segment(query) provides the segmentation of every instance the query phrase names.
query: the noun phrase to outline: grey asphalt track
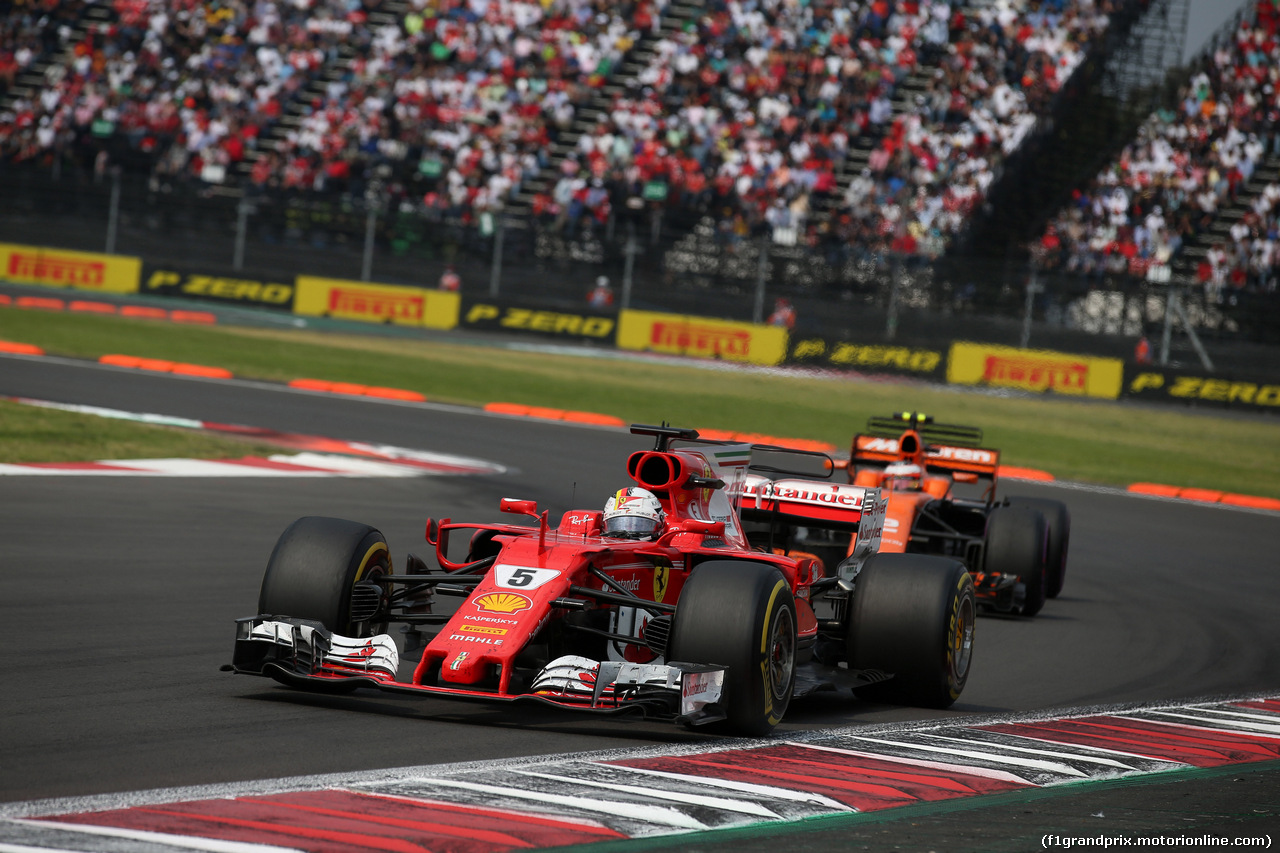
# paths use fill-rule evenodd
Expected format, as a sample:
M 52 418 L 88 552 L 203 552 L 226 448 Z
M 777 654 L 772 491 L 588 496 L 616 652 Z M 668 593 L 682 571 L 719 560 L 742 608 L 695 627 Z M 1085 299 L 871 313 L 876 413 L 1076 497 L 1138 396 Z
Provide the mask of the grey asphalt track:
M 623 431 L 500 418 L 460 409 L 328 397 L 250 383 L 191 380 L 47 359 L 0 358 L 0 393 L 264 427 L 474 456 L 500 462 L 512 470 L 501 476 L 396 480 L 253 480 L 0 477 L 0 802 L 189 785 L 714 739 L 665 726 L 603 722 L 388 695 L 316 696 L 217 671 L 231 656 L 233 618 L 253 613 L 263 566 L 280 531 L 297 516 L 324 513 L 368 522 L 383 529 L 399 562 L 407 551 L 425 552 L 422 529 L 427 516 L 496 520 L 499 497 L 535 498 L 556 517 L 565 509 L 594 506 L 627 481 L 621 467 L 627 453 L 647 443 Z M 830 695 L 795 703 L 779 734 L 831 726 L 1211 698 L 1280 690 L 1279 515 L 1044 485 L 1008 483 L 1005 492 L 1059 497 L 1073 512 L 1073 534 L 1066 590 L 1034 619 L 985 617 L 979 621 L 974 673 L 959 704 L 944 712 L 878 706 Z M 767 849 L 1023 849 L 1000 840 L 1040 838 L 1019 829 L 969 837 L 969 831 L 1023 813 L 1047 817 L 1065 798 L 918 815 L 809 838 L 810 848 L 777 843 Z M 1193 802 L 1219 802 L 1234 789 L 1240 802 L 1280 802 L 1280 770 L 1270 767 L 1217 777 L 1078 793 L 1080 808 L 1137 813 L 1143 820 L 1107 819 L 1105 831 L 1159 824 L 1180 832 L 1189 801 L 1164 794 L 1202 785 Z M 766 849 L 740 839 L 727 843 L 744 850 Z

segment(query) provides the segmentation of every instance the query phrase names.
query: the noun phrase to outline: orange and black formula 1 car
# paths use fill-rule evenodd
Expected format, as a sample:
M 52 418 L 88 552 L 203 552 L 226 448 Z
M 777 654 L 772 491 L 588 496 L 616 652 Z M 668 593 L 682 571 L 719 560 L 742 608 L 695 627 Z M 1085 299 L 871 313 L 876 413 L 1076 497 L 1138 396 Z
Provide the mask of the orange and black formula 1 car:
M 1064 584 L 1070 531 L 1070 514 L 1060 501 L 1026 497 L 996 498 L 1000 451 L 982 447 L 982 432 L 979 428 L 934 423 L 930 416 L 904 411 L 891 416 L 870 418 L 865 432 L 854 436 L 848 468 L 850 482 L 861 486 L 882 488 L 888 497 L 888 512 L 880 551 L 947 555 L 962 560 L 974 575 L 979 603 L 991 609 L 1031 616 L 1040 611 L 1046 599 L 1058 596 Z
M 946 708 L 960 695 L 970 671 L 976 604 L 972 578 L 959 560 L 937 556 L 878 553 L 886 506 L 880 490 L 832 480 L 836 466 L 827 454 L 699 439 L 696 430 L 635 424 L 632 433 L 655 438 L 654 447 L 630 454 L 624 470 L 636 485 L 618 490 L 601 509 L 568 510 L 554 526 L 532 500 L 502 499 L 501 511 L 534 518 L 535 524 L 427 522 L 426 537 L 438 568 L 410 553 L 405 573 L 395 573 L 384 536 L 368 524 L 312 516 L 295 521 L 280 537 L 265 569 L 256 616 L 238 620 L 233 663 L 225 668 L 312 690 L 345 691 L 360 688 L 491 703 L 535 703 L 595 714 L 635 714 L 691 726 L 711 724 L 737 734 L 763 735 L 781 721 L 793 696 L 840 687 L 891 702 Z M 828 573 L 813 556 L 775 551 L 769 544 L 794 527 L 841 532 L 852 544 Z M 398 638 L 387 633 L 390 623 L 401 625 Z

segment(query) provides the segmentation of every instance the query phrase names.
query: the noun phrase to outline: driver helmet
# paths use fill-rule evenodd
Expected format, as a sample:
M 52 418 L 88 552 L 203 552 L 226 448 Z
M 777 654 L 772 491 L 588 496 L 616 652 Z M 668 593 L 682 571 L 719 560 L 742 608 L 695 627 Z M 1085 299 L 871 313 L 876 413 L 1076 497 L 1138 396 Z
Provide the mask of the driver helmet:
M 652 492 L 640 487 L 629 487 L 617 491 L 607 501 L 603 511 L 604 536 L 634 539 L 656 538 L 662 526 L 665 517 L 658 499 Z
M 884 470 L 885 487 L 892 491 L 916 491 L 921 489 L 924 472 L 922 466 L 909 462 L 898 462 L 888 465 Z

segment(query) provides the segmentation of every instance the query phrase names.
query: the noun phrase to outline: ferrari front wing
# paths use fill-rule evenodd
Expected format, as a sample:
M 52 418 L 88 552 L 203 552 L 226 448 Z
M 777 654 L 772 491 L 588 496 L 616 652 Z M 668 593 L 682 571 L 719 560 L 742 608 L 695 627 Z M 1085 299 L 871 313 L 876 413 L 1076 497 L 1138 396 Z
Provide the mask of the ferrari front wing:
M 532 702 L 573 710 L 607 714 L 637 713 L 645 717 L 670 720 L 685 725 L 701 725 L 726 718 L 721 704 L 726 667 L 691 663 L 643 664 L 614 661 L 598 661 L 570 654 L 551 661 L 533 678 L 527 691 L 507 693 L 475 687 L 418 684 L 398 680 L 399 655 L 393 638 L 383 633 L 369 638 L 346 638 L 313 621 L 281 616 L 261 615 L 238 620 L 233 662 L 223 670 L 270 677 L 283 684 L 306 689 L 336 691 L 367 687 L 394 692 L 503 703 Z

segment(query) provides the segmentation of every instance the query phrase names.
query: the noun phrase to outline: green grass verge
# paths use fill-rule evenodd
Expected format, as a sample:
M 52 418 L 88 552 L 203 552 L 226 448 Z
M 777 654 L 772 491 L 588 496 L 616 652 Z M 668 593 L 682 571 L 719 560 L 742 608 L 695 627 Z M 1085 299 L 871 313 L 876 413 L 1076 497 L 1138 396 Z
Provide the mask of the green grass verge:
M 282 452 L 279 447 L 233 439 L 181 428 L 150 425 L 92 415 L 33 406 L 0 400 L 0 463 L 45 462 L 76 462 L 113 459 L 168 458 L 237 458 L 253 455 L 263 456 Z
M 241 377 L 283 381 L 303 377 L 416 390 L 434 401 L 476 405 L 498 401 L 600 412 L 631 422 L 657 422 L 827 441 L 843 449 L 867 417 L 907 409 L 929 412 L 939 421 L 980 426 L 988 446 L 1001 449 L 1003 463 L 1046 469 L 1061 479 L 1116 485 L 1145 481 L 1280 497 L 1280 419 L 1231 417 L 1215 411 L 1141 407 L 1067 398 L 1000 397 L 906 382 L 863 381 L 793 373 L 720 371 L 643 362 L 537 353 L 411 337 L 236 327 L 193 327 L 101 316 L 0 309 L 0 339 L 36 344 L 51 354 L 94 358 L 111 352 L 225 367 Z

